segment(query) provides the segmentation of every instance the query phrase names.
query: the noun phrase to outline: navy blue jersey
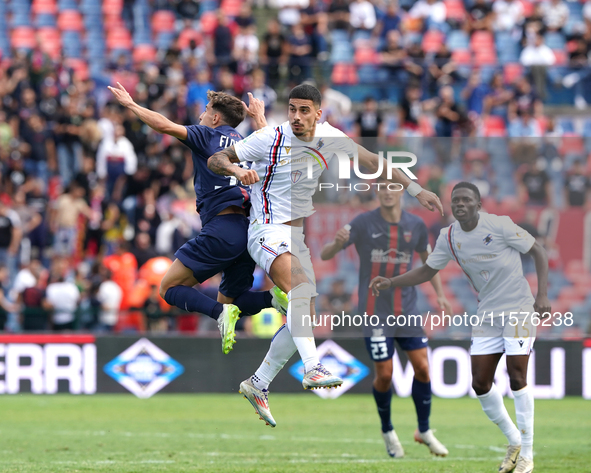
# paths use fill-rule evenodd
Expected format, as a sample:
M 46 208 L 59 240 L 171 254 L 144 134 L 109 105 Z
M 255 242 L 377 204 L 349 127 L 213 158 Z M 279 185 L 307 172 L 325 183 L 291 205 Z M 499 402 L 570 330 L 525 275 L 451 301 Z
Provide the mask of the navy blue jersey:
M 414 287 L 393 288 L 386 290 L 380 290 L 380 297 L 374 297 L 369 289 L 370 281 L 377 276 L 390 278 L 412 270 L 413 252 L 425 252 L 428 247 L 428 232 L 424 221 L 419 217 L 403 210 L 399 223 L 389 223 L 382 217 L 379 209 L 361 214 L 351 222 L 350 238 L 345 247 L 355 244 L 360 260 L 359 289 L 359 313 L 380 316 L 417 314 L 416 307 L 417 292 Z
M 218 175 L 207 168 L 207 161 L 213 154 L 233 145 L 244 138 L 234 128 L 224 125 L 214 128 L 200 125 L 185 126 L 188 134 L 186 140 L 180 140 L 191 149 L 194 171 L 194 186 L 197 203 L 197 210 L 204 225 L 221 211 L 226 208 L 233 205 L 243 208 L 247 211 L 250 207 L 250 200 L 247 188 L 243 186 L 234 177 Z

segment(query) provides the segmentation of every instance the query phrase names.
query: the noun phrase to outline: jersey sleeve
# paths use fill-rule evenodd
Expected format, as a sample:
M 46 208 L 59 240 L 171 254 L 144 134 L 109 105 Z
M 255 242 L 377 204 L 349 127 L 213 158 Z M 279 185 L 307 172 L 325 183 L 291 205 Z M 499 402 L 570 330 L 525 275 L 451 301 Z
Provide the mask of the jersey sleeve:
M 428 250 L 429 244 L 428 231 L 426 225 L 424 221 L 420 220 L 417 226 L 417 230 L 419 235 L 415 249 L 416 252 L 421 253 Z
M 179 140 L 188 146 L 192 150 L 198 153 L 208 148 L 211 135 L 211 129 L 207 127 L 200 125 L 192 125 L 186 126 L 187 132 L 187 136 L 186 140 Z
M 364 226 L 362 221 L 362 217 L 363 216 L 359 215 L 352 220 L 349 225 L 351 226 L 349 240 L 344 244 L 343 249 L 344 249 L 353 244 L 357 242 L 361 237 Z
M 267 126 L 253 133 L 244 139 L 236 143 L 234 146 L 235 151 L 238 157 L 241 162 L 255 162 L 268 160 L 268 157 L 272 140 L 275 134 L 274 128 Z
M 426 264 L 433 269 L 439 270 L 443 269 L 452 258 L 448 245 L 447 238 L 447 234 L 449 227 L 445 227 L 447 228 L 442 229 L 438 238 L 436 242 L 433 252 L 427 257 Z
M 528 232 L 513 222 L 511 218 L 507 216 L 502 216 L 498 219 L 501 226 L 504 239 L 508 246 L 512 247 L 522 253 L 527 253 L 533 246 L 535 242 L 535 238 Z

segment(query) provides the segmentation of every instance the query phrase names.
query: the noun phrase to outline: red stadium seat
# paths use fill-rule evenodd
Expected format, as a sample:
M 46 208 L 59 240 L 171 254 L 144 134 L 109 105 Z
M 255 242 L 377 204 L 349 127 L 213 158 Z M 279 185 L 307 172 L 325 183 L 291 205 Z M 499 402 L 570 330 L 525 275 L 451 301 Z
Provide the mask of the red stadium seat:
M 44 27 L 37 30 L 37 36 L 42 43 L 48 41 L 61 41 L 61 35 L 59 31 L 55 28 L 49 27 Z
M 493 65 L 497 64 L 497 60 L 496 51 L 493 49 L 483 49 L 475 51 L 474 60 L 474 64 L 478 66 L 489 65 Z
M 60 30 L 65 31 L 82 31 L 84 28 L 82 17 L 79 11 L 72 10 L 66 10 L 59 13 L 58 18 L 57 25 Z
M 168 10 L 159 10 L 154 13 L 152 17 L 152 28 L 155 33 L 166 32 L 170 32 L 174 31 L 175 27 L 175 16 L 173 12 Z
M 462 21 L 466 18 L 466 11 L 463 2 L 460 0 L 445 0 L 444 3 L 446 7 L 446 15 L 447 19 Z
M 515 80 L 522 76 L 523 72 L 523 67 L 518 63 L 509 63 L 504 66 L 504 82 L 507 84 L 511 84 L 515 82 Z
M 212 34 L 217 25 L 217 20 L 215 12 L 209 11 L 205 12 L 201 15 L 200 22 L 201 29 L 204 34 L 208 35 Z
M 444 35 L 440 31 L 434 30 L 430 30 L 425 33 L 422 43 L 422 48 L 425 53 L 433 53 L 438 51 L 440 47 L 444 40 Z
M 502 117 L 492 115 L 483 119 L 484 137 L 502 137 L 506 136 L 507 132 L 506 128 L 505 123 Z
M 470 41 L 470 47 L 472 51 L 477 51 L 483 48 L 494 49 L 494 39 L 491 33 L 487 31 L 477 31 L 472 34 Z
M 203 42 L 203 38 L 200 32 L 196 30 L 190 29 L 183 29 L 180 34 L 178 41 L 178 45 L 180 49 L 184 49 L 188 47 L 191 40 L 195 40 L 196 44 L 199 45 Z
M 118 49 L 131 50 L 132 46 L 132 39 L 130 34 L 128 30 L 124 29 L 115 29 L 107 33 L 106 44 L 108 49 Z
M 452 59 L 455 63 L 463 65 L 470 65 L 472 62 L 472 56 L 470 51 L 465 49 L 459 49 L 452 52 Z
M 62 42 L 61 41 L 61 36 L 58 30 L 54 28 L 46 27 L 37 30 L 37 37 L 39 41 L 41 50 L 49 55 L 51 59 L 58 59 L 61 55 Z
M 33 0 L 31 8 L 32 13 L 37 14 L 35 15 L 42 14 L 56 14 L 58 10 L 57 5 L 55 0 Z
M 89 72 L 88 65 L 86 61 L 82 59 L 69 58 L 63 63 L 69 68 L 73 69 L 75 77 L 79 80 L 85 80 L 89 78 Z
M 578 275 L 583 274 L 589 274 L 585 267 L 583 260 L 577 260 L 573 259 L 567 263 L 565 272 L 567 276 L 571 279 L 575 279 Z
M 242 1 L 240 0 L 222 0 L 220 8 L 225 14 L 231 17 L 237 17 L 240 12 Z
M 534 12 L 534 7 L 533 3 L 528 0 L 520 0 L 523 6 L 524 16 L 527 18 L 531 16 Z
M 18 27 L 13 29 L 11 35 L 11 43 L 12 47 L 17 48 L 23 48 L 30 49 L 34 48 L 37 44 L 37 42 L 34 29 L 30 27 L 25 26 L 23 27 Z
M 574 133 L 564 133 L 562 137 L 561 144 L 559 151 L 561 156 L 563 156 L 566 154 L 575 154 L 579 155 L 583 154 L 584 150 L 584 142 L 583 138 L 578 135 Z
M 123 0 L 104 0 L 102 6 L 103 14 L 115 14 L 120 15 L 123 9 Z
M 552 50 L 556 58 L 555 66 L 559 66 L 565 65 L 568 63 L 568 59 L 566 51 L 557 49 Z
M 108 32 L 115 29 L 125 29 L 126 26 L 120 14 L 118 13 L 114 13 L 110 14 L 106 14 L 104 17 L 104 29 Z
M 140 44 L 135 47 L 133 53 L 133 61 L 137 63 L 140 62 L 146 61 L 150 62 L 154 62 L 156 57 L 156 50 L 154 46 L 147 44 Z
M 359 65 L 376 64 L 378 63 L 378 55 L 374 48 L 367 47 L 358 48 L 355 52 L 354 59 L 355 64 Z
M 347 71 L 348 65 L 344 63 L 338 63 L 333 66 L 331 81 L 336 85 L 341 85 L 347 83 L 348 75 Z

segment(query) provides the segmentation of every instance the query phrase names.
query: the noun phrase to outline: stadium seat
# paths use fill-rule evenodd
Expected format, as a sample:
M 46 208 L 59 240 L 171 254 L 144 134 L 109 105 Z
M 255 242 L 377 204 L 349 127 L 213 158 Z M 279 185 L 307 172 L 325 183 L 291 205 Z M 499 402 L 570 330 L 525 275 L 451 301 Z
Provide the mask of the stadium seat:
M 463 2 L 460 0 L 443 0 L 446 7 L 446 16 L 447 20 L 454 20 L 460 22 L 464 21 L 466 16 L 466 11 Z
M 175 37 L 175 33 L 173 32 L 163 32 L 159 34 L 158 35 L 156 39 L 156 47 L 159 49 L 167 49 L 173 44 Z
M 476 50 L 474 56 L 474 64 L 477 66 L 492 65 L 496 65 L 497 61 L 496 53 L 494 49 L 482 49 L 480 50 Z
M 11 25 L 13 28 L 31 26 L 31 22 L 29 13 L 23 12 L 19 12 L 14 14 L 11 21 Z
M 200 32 L 196 30 L 190 29 L 185 29 L 180 32 L 178 40 L 178 44 L 179 48 L 184 49 L 188 47 L 191 40 L 195 40 L 196 44 L 200 45 L 203 41 L 203 38 Z
M 240 0 L 221 0 L 220 9 L 226 13 L 229 17 L 237 17 L 240 12 L 242 1 Z
M 58 10 L 55 0 L 33 0 L 31 8 L 32 13 L 36 15 L 45 14 L 55 15 Z
M 69 10 L 59 12 L 58 20 L 57 24 L 59 29 L 63 31 L 83 31 L 84 27 L 81 15 L 79 11 Z
M 155 61 L 156 55 L 156 50 L 153 45 L 145 44 L 141 44 L 134 47 L 133 53 L 133 61 L 137 63 L 146 61 L 151 62 Z
M 368 47 L 361 47 L 363 48 L 358 48 L 355 52 L 354 56 L 354 60 L 355 64 L 359 65 L 378 64 L 378 57 L 377 53 L 374 48 Z
M 26 27 L 22 27 L 14 28 L 11 33 L 11 46 L 18 49 L 32 49 L 36 46 L 37 42 L 35 36 L 35 32 L 33 28 L 25 26 Z
M 444 35 L 439 31 L 434 30 L 430 30 L 425 33 L 422 43 L 422 48 L 425 53 L 434 53 L 438 51 L 440 47 L 444 40 Z
M 104 14 L 104 28 L 107 32 L 112 30 L 121 29 L 126 29 L 125 23 L 121 17 L 120 13 L 114 13 L 110 14 Z
M 453 51 L 452 56 L 453 61 L 461 65 L 470 65 L 472 61 L 472 57 L 471 52 L 467 49 L 460 49 Z
M 448 47 L 451 51 L 461 50 L 465 50 L 469 48 L 469 38 L 467 34 L 463 31 L 457 30 L 453 30 L 448 34 L 446 43 Z
M 484 118 L 483 121 L 483 135 L 486 137 L 506 137 L 507 132 L 504 120 L 498 116 L 491 115 Z
M 104 0 L 102 6 L 102 10 L 104 14 L 109 15 L 121 15 L 123 8 L 123 0 Z
M 492 49 L 494 50 L 494 42 L 493 37 L 491 33 L 486 31 L 475 31 L 472 35 L 470 41 L 470 47 L 472 51 L 478 51 L 483 48 Z
M 560 49 L 560 50 L 564 49 L 566 45 L 566 41 L 564 36 L 560 33 L 556 32 L 548 32 L 545 36 L 545 43 L 549 48 L 554 49 Z
M 151 23 L 153 31 L 157 34 L 163 32 L 170 32 L 174 31 L 175 27 L 175 22 L 176 18 L 173 12 L 168 10 L 159 10 L 153 14 Z
M 58 0 L 58 8 L 61 13 L 61 11 L 70 10 L 78 10 L 79 8 L 78 3 L 74 0 Z
M 521 64 L 517 63 L 511 63 L 509 64 L 505 64 L 503 69 L 504 77 L 504 82 L 507 84 L 514 84 L 515 80 L 521 77 L 523 73 L 523 68 Z
M 88 64 L 85 60 L 76 58 L 67 58 L 64 62 L 65 65 L 73 70 L 75 75 L 78 80 L 85 80 L 89 78 Z
M 205 12 L 201 15 L 200 20 L 201 31 L 207 35 L 211 35 L 216 27 L 217 25 L 217 18 L 215 12 L 211 11 L 209 12 Z
M 37 28 L 44 27 L 55 27 L 57 23 L 56 20 L 55 15 L 49 14 L 38 14 L 35 19 L 35 25 Z
M 528 0 L 519 0 L 523 7 L 523 12 L 525 17 L 528 18 L 534 13 L 534 6 L 532 2 Z
M 568 59 L 567 54 L 565 50 L 557 49 L 553 49 L 554 55 L 555 53 L 556 61 L 555 66 L 560 66 L 568 64 Z
M 109 50 L 118 49 L 131 50 L 132 46 L 132 40 L 129 31 L 125 29 L 116 29 L 109 32 L 107 36 L 106 45 Z

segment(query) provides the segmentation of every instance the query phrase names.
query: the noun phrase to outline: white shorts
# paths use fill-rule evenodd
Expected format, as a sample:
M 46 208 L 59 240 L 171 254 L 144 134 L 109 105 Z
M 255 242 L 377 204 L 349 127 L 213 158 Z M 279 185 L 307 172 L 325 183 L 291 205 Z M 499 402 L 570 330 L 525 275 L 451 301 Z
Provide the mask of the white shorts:
M 269 275 L 272 263 L 279 255 L 289 252 L 298 259 L 312 288 L 312 297 L 317 296 L 316 287 L 316 282 L 311 260 L 310 251 L 304 241 L 303 227 L 299 227 L 282 224 L 260 224 L 254 223 L 249 226 L 248 237 L 248 251 L 254 261 Z
M 509 356 L 522 355 L 529 355 L 532 349 L 536 336 L 536 327 L 532 322 L 534 310 L 533 306 L 515 312 L 505 311 L 503 317 L 496 315 L 492 318 L 492 327 L 490 316 L 486 316 L 479 327 L 472 327 L 472 335 L 470 355 L 486 355 L 491 354 L 504 353 Z

